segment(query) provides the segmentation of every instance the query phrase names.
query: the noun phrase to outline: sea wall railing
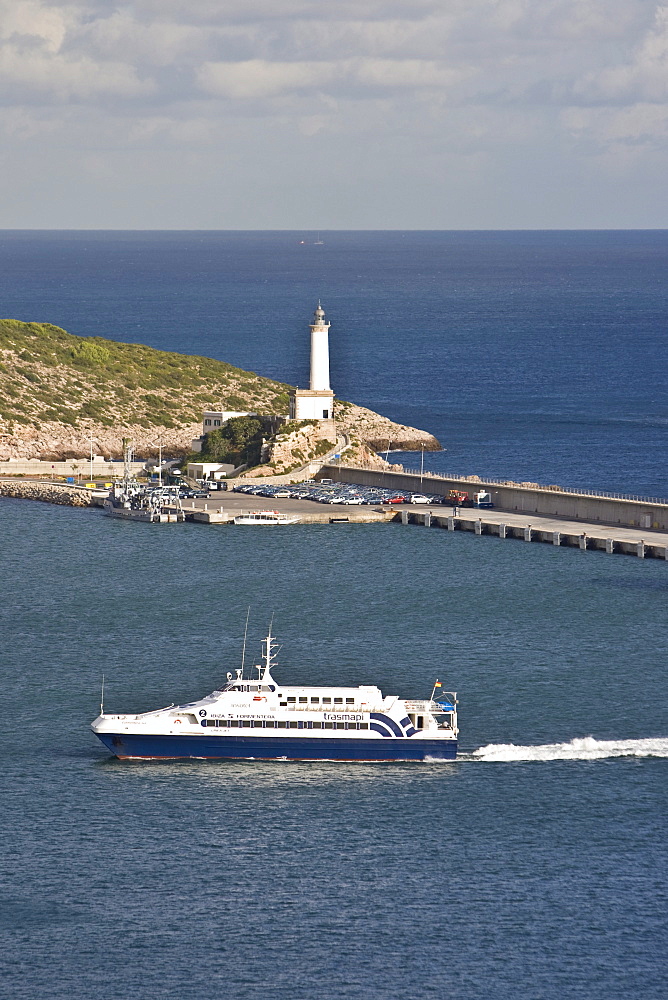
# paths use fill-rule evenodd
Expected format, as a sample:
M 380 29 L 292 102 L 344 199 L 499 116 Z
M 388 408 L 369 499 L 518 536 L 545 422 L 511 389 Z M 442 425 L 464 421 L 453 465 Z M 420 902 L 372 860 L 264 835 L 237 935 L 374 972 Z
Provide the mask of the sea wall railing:
M 479 484 L 483 486 L 498 486 L 531 490 L 538 490 L 590 497 L 632 501 L 655 505 L 668 505 L 668 499 L 616 492 L 610 492 L 595 490 L 587 488 L 565 487 L 556 485 L 543 485 L 531 482 L 517 482 L 486 477 L 469 476 L 453 473 L 442 473 L 399 465 L 387 470 L 381 470 L 371 465 L 360 467 L 370 471 L 415 475 L 425 479 L 437 479 Z M 348 465 L 344 459 L 334 459 L 326 464 L 343 466 Z

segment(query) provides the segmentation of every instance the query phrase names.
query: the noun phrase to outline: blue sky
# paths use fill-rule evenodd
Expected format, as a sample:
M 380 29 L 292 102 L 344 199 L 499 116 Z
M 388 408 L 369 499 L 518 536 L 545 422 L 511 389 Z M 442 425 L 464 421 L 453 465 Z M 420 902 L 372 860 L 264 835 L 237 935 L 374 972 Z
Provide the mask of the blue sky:
M 132 4 L 0 0 L 1 228 L 321 229 L 668 228 L 668 7 L 648 0 L 180 0 L 138 0 Z

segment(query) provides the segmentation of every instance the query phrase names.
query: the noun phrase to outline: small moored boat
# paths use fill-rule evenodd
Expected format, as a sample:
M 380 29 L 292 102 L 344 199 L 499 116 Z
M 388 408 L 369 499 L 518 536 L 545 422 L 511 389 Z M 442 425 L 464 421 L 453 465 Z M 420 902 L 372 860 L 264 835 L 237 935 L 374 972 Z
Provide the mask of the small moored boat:
M 274 510 L 265 510 L 263 511 L 252 511 L 240 514 L 234 517 L 233 521 L 235 525 L 262 524 L 271 524 L 278 525 L 293 524 L 299 522 L 301 518 L 295 515 L 290 515 Z

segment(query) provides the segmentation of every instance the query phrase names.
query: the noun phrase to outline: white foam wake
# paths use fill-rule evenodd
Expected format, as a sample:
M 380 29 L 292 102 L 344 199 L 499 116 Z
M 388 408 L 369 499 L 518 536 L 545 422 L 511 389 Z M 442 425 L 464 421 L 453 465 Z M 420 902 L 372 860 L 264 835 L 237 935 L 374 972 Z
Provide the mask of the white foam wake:
M 520 746 L 512 744 L 489 744 L 474 751 L 466 758 L 490 762 L 570 760 L 593 760 L 614 757 L 668 757 L 668 738 L 653 738 L 601 741 L 589 736 L 574 739 L 569 742 L 534 746 Z

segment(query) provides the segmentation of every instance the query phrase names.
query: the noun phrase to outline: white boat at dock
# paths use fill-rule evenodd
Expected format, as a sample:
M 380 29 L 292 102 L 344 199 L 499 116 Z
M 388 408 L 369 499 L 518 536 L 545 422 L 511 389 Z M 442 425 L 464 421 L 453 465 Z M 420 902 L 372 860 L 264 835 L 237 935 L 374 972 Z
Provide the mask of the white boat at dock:
M 241 513 L 233 518 L 234 525 L 248 525 L 252 524 L 269 525 L 282 525 L 298 523 L 301 519 L 299 516 L 286 514 L 275 510 L 266 510 L 262 511 L 252 511 Z
M 185 521 L 185 516 L 178 493 L 168 488 L 150 490 L 138 483 L 124 482 L 113 485 L 108 497 L 103 502 L 103 508 L 106 514 L 113 517 L 152 523 L 179 523 Z
M 102 506 L 106 514 L 113 517 L 150 523 L 177 523 L 185 521 L 185 515 L 182 509 L 179 487 L 161 485 L 153 487 L 138 482 L 131 474 L 133 451 L 131 442 L 124 440 L 124 479 L 115 482 Z

